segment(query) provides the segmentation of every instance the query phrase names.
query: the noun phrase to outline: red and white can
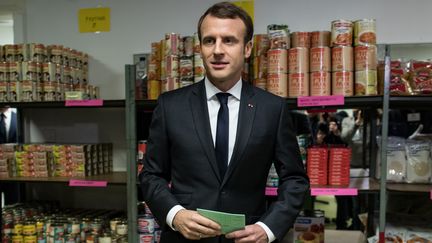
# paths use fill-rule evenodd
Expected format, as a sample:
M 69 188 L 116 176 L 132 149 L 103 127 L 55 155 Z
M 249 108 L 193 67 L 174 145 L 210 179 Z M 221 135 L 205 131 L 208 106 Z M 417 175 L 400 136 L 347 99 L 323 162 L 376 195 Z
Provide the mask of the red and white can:
M 354 96 L 354 80 L 353 76 L 354 76 L 353 72 L 347 71 L 342 71 L 340 72 L 333 72 L 332 75 L 332 95 Z
M 320 71 L 322 72 L 311 72 L 310 75 L 310 95 L 313 96 L 327 96 L 331 95 L 331 77 L 330 72 L 326 72 Z
M 266 55 L 267 52 L 270 47 L 270 45 L 269 38 L 267 34 L 255 34 L 253 38 L 253 56 L 259 56 Z
M 288 83 L 288 78 L 286 73 L 269 73 L 267 77 L 266 90 L 269 92 L 282 97 L 287 97 L 288 95 L 288 87 L 287 89 Z
M 331 59 L 332 65 L 332 70 L 333 72 L 342 71 L 353 71 L 353 47 L 347 46 L 340 46 L 336 47 L 333 47 L 332 50 L 332 61 Z
M 161 93 L 162 93 L 173 90 L 178 89 L 180 86 L 180 82 L 178 77 L 168 77 L 164 80 L 162 80 L 161 89 Z
M 180 43 L 180 35 L 175 33 L 169 33 L 165 34 L 165 50 L 164 54 L 165 56 L 174 55 L 179 55 Z
M 330 40 L 331 32 L 329 31 L 314 31 L 310 33 L 311 37 L 311 47 L 317 47 L 330 46 Z
M 288 54 L 288 67 L 289 73 L 305 73 L 309 72 L 309 50 L 308 48 L 300 47 L 296 47 L 298 48 L 293 48 L 289 49 Z
M 257 78 L 253 80 L 253 85 L 256 87 L 260 88 L 264 90 L 266 90 L 267 83 L 267 79 L 265 78 Z
M 288 89 L 289 97 L 309 96 L 309 74 L 307 73 L 290 73 L 289 75 L 288 82 L 289 84 Z
M 253 79 L 257 79 L 266 78 L 268 71 L 268 67 L 267 56 L 265 55 L 260 55 L 262 56 L 257 56 L 253 57 Z
M 310 71 L 313 72 L 317 72 L 321 71 L 330 72 L 331 70 L 331 66 L 330 62 L 331 56 L 331 51 L 329 47 L 314 47 L 310 49 Z
M 165 69 L 166 77 L 169 78 L 179 77 L 179 56 L 175 55 L 169 55 L 164 58 L 165 64 Z
M 291 33 L 291 44 L 292 48 L 300 47 L 309 48 L 310 48 L 311 43 L 310 42 L 310 32 L 295 32 Z
M 336 20 L 331 22 L 331 31 L 332 33 L 331 38 L 331 42 L 332 46 L 352 46 L 353 40 L 353 22 L 348 20 Z
M 267 68 L 268 73 L 287 73 L 288 69 L 287 61 L 288 59 L 287 55 L 288 51 L 285 49 L 272 49 L 267 52 L 267 60 L 268 70 Z

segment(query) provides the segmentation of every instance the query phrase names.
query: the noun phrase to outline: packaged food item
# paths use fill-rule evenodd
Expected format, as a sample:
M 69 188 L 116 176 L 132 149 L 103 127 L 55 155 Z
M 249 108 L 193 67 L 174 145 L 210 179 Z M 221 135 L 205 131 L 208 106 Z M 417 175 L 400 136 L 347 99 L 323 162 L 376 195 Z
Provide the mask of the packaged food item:
M 430 155 L 430 146 L 429 142 L 425 141 L 407 140 L 406 143 L 407 165 L 407 182 L 412 183 L 426 183 L 430 182 L 431 176 L 431 167 L 432 163 Z

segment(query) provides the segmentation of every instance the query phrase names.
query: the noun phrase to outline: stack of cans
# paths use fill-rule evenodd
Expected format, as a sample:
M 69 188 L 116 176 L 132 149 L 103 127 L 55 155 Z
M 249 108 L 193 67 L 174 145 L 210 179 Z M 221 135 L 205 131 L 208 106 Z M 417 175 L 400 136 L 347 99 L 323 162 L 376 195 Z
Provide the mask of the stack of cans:
M 205 70 L 201 53 L 200 49 L 200 42 L 199 37 L 197 33 L 195 33 L 194 36 L 194 78 L 194 82 L 198 82 L 202 80 L 205 76 Z
M 171 90 L 178 89 L 180 86 L 178 69 L 179 69 L 180 42 L 180 35 L 175 33 L 166 33 L 165 38 L 161 42 L 161 52 L 162 50 L 161 57 L 161 81 L 162 79 L 161 93 L 166 92 Z
M 140 202 L 138 205 L 140 215 L 138 215 L 138 226 L 139 242 L 142 243 L 158 243 L 160 242 L 161 230 L 157 221 L 148 207 L 145 203 L 146 202 Z
M 311 40 L 310 57 L 310 96 L 327 96 L 331 95 L 331 65 L 330 58 L 331 60 L 330 41 L 330 31 L 315 31 L 310 33 Z
M 252 83 L 257 87 L 266 90 L 268 69 L 267 62 L 267 52 L 269 48 L 269 38 L 267 34 L 256 34 L 253 38 L 253 46 L 251 59 L 252 65 Z
M 376 35 L 376 25 L 374 19 L 362 19 L 354 22 L 354 39 L 355 73 L 355 95 L 378 95 L 377 69 L 377 58 Z
M 332 56 L 332 94 L 335 95 L 351 96 L 354 95 L 353 74 L 353 49 L 352 44 L 353 22 L 346 20 L 336 20 L 332 22 L 331 28 L 332 34 L 331 33 Z
M 194 37 L 192 36 L 186 36 L 182 38 L 181 45 L 181 49 L 180 53 L 181 53 L 179 64 L 179 65 L 180 87 L 184 87 L 190 85 L 194 83 L 194 74 L 193 69 L 194 65 Z
M 267 32 L 270 44 L 270 48 L 267 53 L 267 80 L 266 87 L 267 91 L 279 96 L 284 97 L 288 97 L 288 67 L 287 63 L 288 59 L 288 50 L 290 47 L 289 30 L 287 25 L 279 25 L 273 24 L 267 26 Z
M 310 40 L 310 36 L 309 32 L 293 32 L 291 36 L 292 44 L 292 48 L 289 49 L 288 57 L 289 81 L 289 97 L 309 96 L 309 56 Z
M 151 100 L 156 100 L 161 92 L 161 71 L 160 73 L 161 65 L 161 51 L 160 53 L 161 47 L 160 48 L 161 42 L 154 42 L 152 43 L 151 44 L 151 50 L 150 59 L 148 63 L 148 71 L 147 78 L 148 76 L 147 85 L 147 98 Z

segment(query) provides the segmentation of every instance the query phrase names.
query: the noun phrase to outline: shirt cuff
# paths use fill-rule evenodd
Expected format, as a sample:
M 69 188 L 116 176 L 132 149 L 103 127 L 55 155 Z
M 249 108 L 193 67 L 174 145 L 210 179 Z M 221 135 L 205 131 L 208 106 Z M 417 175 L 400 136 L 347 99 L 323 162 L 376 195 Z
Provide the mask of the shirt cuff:
M 176 205 L 169 211 L 166 218 L 166 222 L 171 229 L 175 231 L 177 231 L 174 227 L 172 223 L 175 216 L 180 210 L 185 209 L 185 208 L 179 205 Z
M 262 227 L 267 235 L 269 241 L 268 242 L 270 243 L 276 240 L 276 238 L 273 233 L 268 227 L 268 226 L 263 223 L 259 221 L 260 222 L 256 222 L 256 224 Z

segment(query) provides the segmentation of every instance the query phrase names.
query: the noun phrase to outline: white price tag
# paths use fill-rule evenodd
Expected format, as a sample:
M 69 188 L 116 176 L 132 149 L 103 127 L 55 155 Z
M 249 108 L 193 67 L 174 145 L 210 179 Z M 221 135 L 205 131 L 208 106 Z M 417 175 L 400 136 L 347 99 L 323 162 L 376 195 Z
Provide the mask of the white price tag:
M 409 122 L 413 122 L 420 121 L 420 113 L 410 113 L 408 114 L 407 115 L 407 121 Z

